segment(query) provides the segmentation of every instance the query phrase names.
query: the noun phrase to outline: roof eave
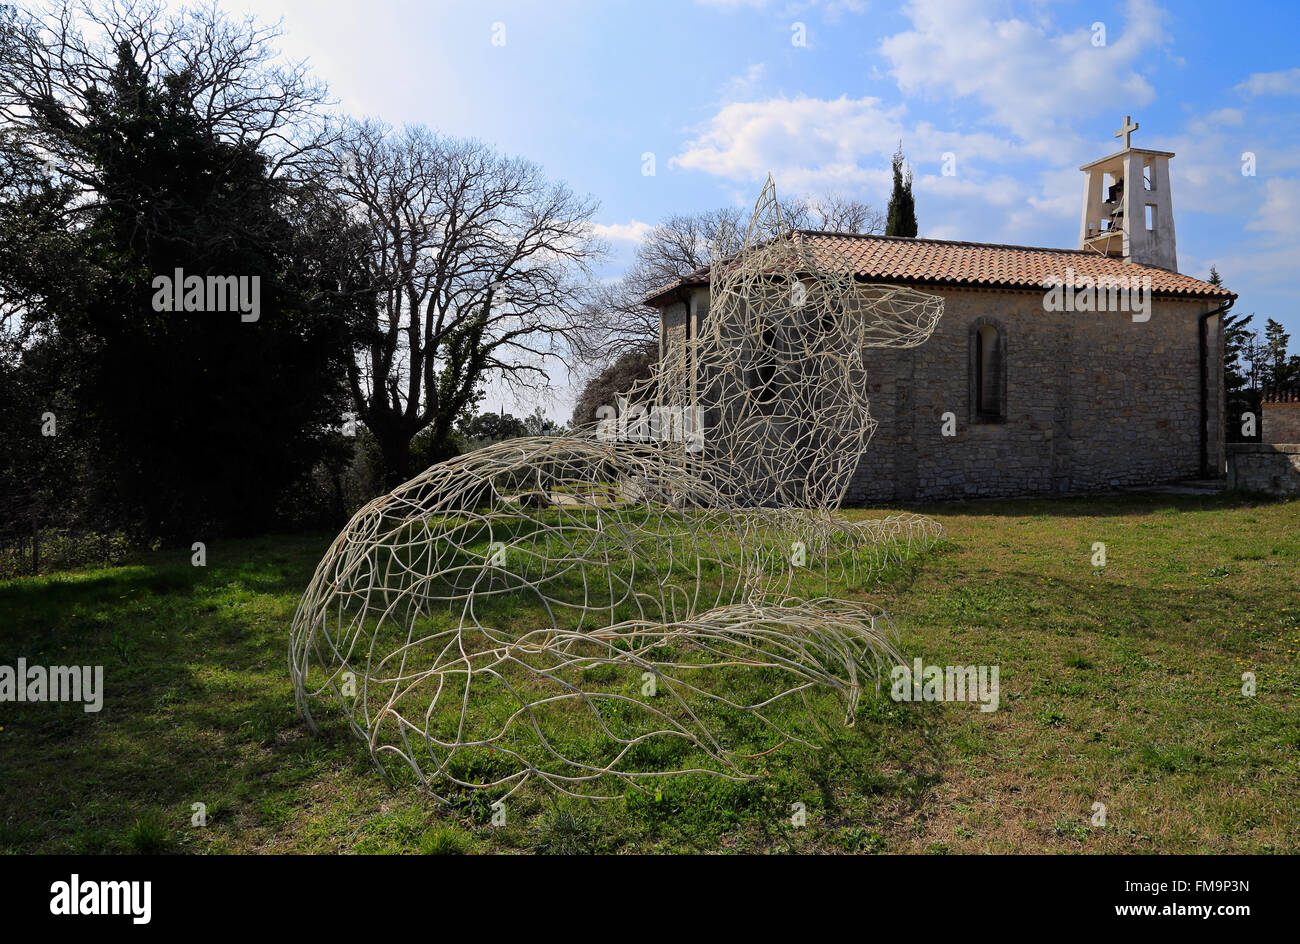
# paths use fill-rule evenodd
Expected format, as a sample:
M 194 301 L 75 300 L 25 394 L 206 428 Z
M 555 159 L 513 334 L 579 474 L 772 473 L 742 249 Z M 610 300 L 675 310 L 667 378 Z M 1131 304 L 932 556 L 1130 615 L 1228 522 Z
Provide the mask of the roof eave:
M 662 307 L 684 299 L 688 290 L 708 285 L 708 279 L 699 280 L 680 280 L 664 287 L 644 298 L 642 303 L 651 307 Z
M 908 287 L 1033 292 L 1043 292 L 1044 286 L 1017 282 L 992 281 L 976 282 L 948 279 L 912 279 L 855 273 L 854 277 L 858 282 L 904 286 Z M 661 308 L 683 299 L 688 291 L 708 284 L 707 279 L 673 284 L 644 299 L 643 303 L 651 307 Z M 1238 294 L 1228 291 L 1187 291 L 1153 290 L 1152 297 L 1165 300 L 1230 299 L 1236 301 Z

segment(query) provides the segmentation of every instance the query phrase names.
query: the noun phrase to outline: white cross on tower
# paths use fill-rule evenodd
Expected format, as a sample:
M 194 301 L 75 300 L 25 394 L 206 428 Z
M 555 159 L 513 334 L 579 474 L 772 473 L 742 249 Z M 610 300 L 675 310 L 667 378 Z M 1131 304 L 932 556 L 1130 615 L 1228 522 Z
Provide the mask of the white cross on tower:
M 1139 124 L 1131 121 L 1131 116 L 1125 115 L 1123 126 L 1114 133 L 1114 137 L 1123 139 L 1123 149 L 1127 150 L 1131 148 L 1131 133 L 1139 129 Z

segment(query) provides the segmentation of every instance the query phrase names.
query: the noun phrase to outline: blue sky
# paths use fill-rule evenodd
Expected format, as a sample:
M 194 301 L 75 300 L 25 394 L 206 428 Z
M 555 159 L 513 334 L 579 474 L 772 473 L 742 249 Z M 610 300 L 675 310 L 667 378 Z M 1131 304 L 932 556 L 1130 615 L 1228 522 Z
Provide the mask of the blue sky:
M 1204 278 L 1213 263 L 1240 297 L 1236 310 L 1282 320 L 1300 343 L 1295 277 L 1300 265 L 1300 5 L 1191 2 L 1039 3 L 842 0 L 675 0 L 671 2 L 483 1 L 333 3 L 327 0 L 223 0 L 225 10 L 284 20 L 283 50 L 309 60 L 344 110 L 476 137 L 541 163 L 549 174 L 602 201 L 597 221 L 615 253 L 604 271 L 612 276 L 625 264 L 639 234 L 666 215 L 728 204 L 751 205 L 769 170 L 783 194 L 845 193 L 884 207 L 888 193 L 888 160 L 900 138 L 914 169 L 920 235 L 1030 245 L 1075 247 L 1083 189 L 1079 165 L 1118 149 L 1112 134 L 1127 113 L 1140 123 L 1134 145 L 1177 152 L 1170 166 L 1180 271 Z M 568 393 L 561 393 L 548 412 L 567 417 Z M 955 176 L 940 173 L 945 151 L 955 155 Z M 1255 154 L 1255 175 L 1242 175 L 1243 153 Z M 654 154 L 654 176 L 642 174 L 645 153 Z

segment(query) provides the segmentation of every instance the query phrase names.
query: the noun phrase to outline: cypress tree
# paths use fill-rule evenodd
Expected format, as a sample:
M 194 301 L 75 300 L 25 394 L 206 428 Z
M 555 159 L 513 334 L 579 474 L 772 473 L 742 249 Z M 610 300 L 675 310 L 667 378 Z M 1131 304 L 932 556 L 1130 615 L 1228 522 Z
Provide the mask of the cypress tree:
M 903 171 L 904 157 L 900 143 L 892 159 L 893 186 L 888 208 L 886 235 L 916 237 L 918 230 L 912 187 L 913 177 L 909 166 L 905 177 Z

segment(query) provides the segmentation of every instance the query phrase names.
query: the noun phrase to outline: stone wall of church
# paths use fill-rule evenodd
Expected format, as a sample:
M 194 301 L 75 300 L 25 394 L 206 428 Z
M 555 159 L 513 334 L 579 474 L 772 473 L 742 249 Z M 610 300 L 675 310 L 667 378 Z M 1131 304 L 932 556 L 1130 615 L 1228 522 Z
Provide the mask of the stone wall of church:
M 872 413 L 880 425 L 845 498 L 852 503 L 1009 496 L 1097 490 L 1195 477 L 1200 472 L 1198 315 L 1213 306 L 1204 302 L 1155 300 L 1150 321 L 1134 323 L 1129 313 L 1045 312 L 1040 292 L 944 290 L 945 313 L 929 342 L 912 351 L 874 350 L 869 357 Z M 979 323 L 997 326 L 1005 338 L 1005 422 L 977 422 L 971 410 L 971 327 Z M 1208 437 L 1214 470 L 1223 470 L 1221 370 L 1221 334 L 1216 317 L 1208 332 L 1210 372 Z M 955 435 L 944 436 L 944 414 L 955 417 Z

